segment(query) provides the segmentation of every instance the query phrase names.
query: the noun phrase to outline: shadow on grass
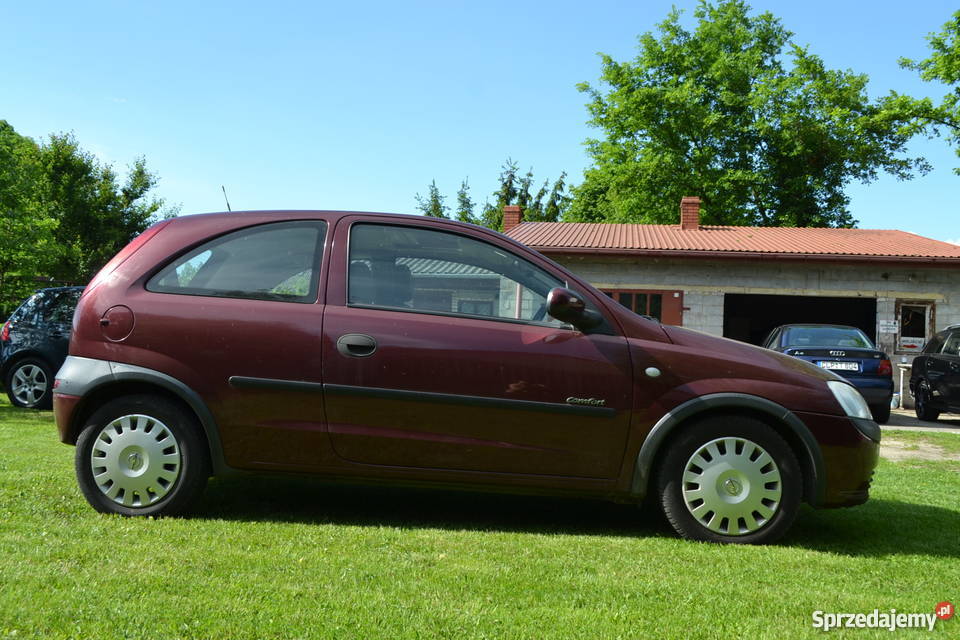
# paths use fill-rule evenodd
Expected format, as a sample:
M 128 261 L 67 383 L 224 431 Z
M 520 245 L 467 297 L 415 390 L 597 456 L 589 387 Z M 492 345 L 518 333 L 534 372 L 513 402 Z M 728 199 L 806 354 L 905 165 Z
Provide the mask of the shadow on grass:
M 635 505 L 623 505 L 594 500 L 478 493 L 464 491 L 340 485 L 302 477 L 239 476 L 212 479 L 193 517 L 232 520 L 313 523 L 332 523 L 346 525 L 564 534 L 577 535 L 666 536 L 672 535 L 661 519 L 640 513 Z
M 3 400 L 0 404 L 0 423 L 23 422 L 35 422 L 39 423 L 53 420 L 53 414 L 51 410 L 47 410 L 27 409 L 14 406 L 7 400 L 5 391 L 0 388 L 0 393 L 3 397 Z
M 872 499 L 865 504 L 854 508 L 817 511 L 804 507 L 791 530 L 781 544 L 853 556 L 908 555 L 924 555 L 951 558 L 960 558 L 960 537 L 956 536 L 960 528 L 960 512 L 939 507 L 884 499 Z
M 212 480 L 194 517 L 231 520 L 339 524 L 346 525 L 607 536 L 672 537 L 674 533 L 654 509 L 589 500 L 370 486 L 347 486 L 301 477 L 239 476 Z M 948 509 L 893 500 L 874 500 L 853 509 L 814 510 L 804 505 L 794 525 L 779 545 L 853 556 L 874 556 L 908 554 L 960 558 L 960 513 Z

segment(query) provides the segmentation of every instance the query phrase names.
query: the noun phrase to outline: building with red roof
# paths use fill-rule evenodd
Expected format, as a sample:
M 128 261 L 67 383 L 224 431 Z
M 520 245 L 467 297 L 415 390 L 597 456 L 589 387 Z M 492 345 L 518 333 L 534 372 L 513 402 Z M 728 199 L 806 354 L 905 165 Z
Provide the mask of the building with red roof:
M 960 323 L 960 246 L 896 230 L 760 227 L 700 226 L 698 197 L 686 197 L 681 201 L 679 225 L 523 222 L 518 206 L 504 209 L 504 232 L 512 238 L 553 258 L 636 312 L 651 315 L 669 323 L 758 344 L 772 328 L 786 323 L 810 322 L 855 325 L 862 329 L 897 362 L 908 363 L 932 334 L 948 325 Z

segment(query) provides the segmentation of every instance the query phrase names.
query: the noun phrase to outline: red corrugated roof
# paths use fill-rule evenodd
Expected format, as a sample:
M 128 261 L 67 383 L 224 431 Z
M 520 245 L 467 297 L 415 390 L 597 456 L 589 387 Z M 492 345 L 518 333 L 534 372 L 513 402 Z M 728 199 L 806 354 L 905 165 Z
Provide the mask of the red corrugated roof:
M 705 256 L 739 254 L 777 254 L 785 257 L 794 256 L 878 257 L 911 260 L 960 262 L 960 246 L 896 230 L 812 228 L 703 226 L 696 230 L 682 230 L 679 225 L 525 222 L 511 229 L 507 235 L 528 246 L 550 253 L 652 253 L 675 252 L 685 255 L 701 253 Z

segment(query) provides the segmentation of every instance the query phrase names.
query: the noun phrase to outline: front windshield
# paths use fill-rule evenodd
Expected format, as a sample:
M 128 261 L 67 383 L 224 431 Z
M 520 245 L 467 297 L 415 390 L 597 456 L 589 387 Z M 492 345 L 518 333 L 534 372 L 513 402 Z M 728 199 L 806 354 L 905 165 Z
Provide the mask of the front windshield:
M 783 345 L 793 347 L 833 347 L 856 348 L 873 348 L 872 342 L 861 330 L 851 327 L 796 326 L 784 329 Z

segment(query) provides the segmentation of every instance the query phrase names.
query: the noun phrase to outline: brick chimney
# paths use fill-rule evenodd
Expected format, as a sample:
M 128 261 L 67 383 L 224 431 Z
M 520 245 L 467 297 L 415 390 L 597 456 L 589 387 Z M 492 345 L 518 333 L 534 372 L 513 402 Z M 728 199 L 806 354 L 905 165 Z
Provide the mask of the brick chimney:
M 696 196 L 685 196 L 681 198 L 680 209 L 680 226 L 682 230 L 700 230 L 700 198 Z
M 522 212 L 520 206 L 516 205 L 505 205 L 503 211 L 503 233 L 507 233 L 511 229 L 519 225 L 522 221 Z

